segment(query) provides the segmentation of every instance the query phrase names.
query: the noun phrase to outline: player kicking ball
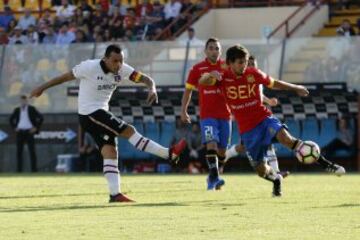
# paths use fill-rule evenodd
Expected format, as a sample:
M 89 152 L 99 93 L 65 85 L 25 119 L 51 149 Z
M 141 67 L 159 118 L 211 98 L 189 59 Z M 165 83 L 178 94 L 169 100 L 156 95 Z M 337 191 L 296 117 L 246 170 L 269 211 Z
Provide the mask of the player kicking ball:
M 120 173 L 118 167 L 118 154 L 116 144 L 116 138 L 121 137 L 126 138 L 136 149 L 150 153 L 174 163 L 177 162 L 181 153 L 186 146 L 185 140 L 181 140 L 176 144 L 169 148 L 164 147 L 153 141 L 143 136 L 131 125 L 109 112 L 109 107 L 108 103 L 113 93 L 118 86 L 120 82 L 126 79 L 138 83 L 142 83 L 146 85 L 149 91 L 147 100 L 148 104 L 157 103 L 158 99 L 155 83 L 150 77 L 137 71 L 132 67 L 124 62 L 124 55 L 122 49 L 116 43 L 108 46 L 102 59 L 87 60 L 82 62 L 70 71 L 51 80 L 32 90 L 30 97 L 38 97 L 47 89 L 60 84 L 77 79 L 79 80 L 78 112 L 81 127 L 93 137 L 103 157 L 103 172 L 108 184 L 110 194 L 110 198 L 109 202 L 133 202 L 133 200 L 121 193 L 120 184 Z
M 282 196 L 281 185 L 283 177 L 274 171 L 266 162 L 266 152 L 274 137 L 282 144 L 293 151 L 298 151 L 302 146 L 303 141 L 292 136 L 287 129 L 272 113 L 263 103 L 261 99 L 261 91 L 260 86 L 263 85 L 269 88 L 281 90 L 294 91 L 300 96 L 308 96 L 309 92 L 304 86 L 287 83 L 283 81 L 274 79 L 261 71 L 253 67 L 247 67 L 249 57 L 249 53 L 247 49 L 239 45 L 235 45 L 227 50 L 226 55 L 226 62 L 229 67 L 222 75 L 216 72 L 209 73 L 214 77 L 201 81 L 201 84 L 210 85 L 218 84 L 221 88 L 238 125 L 240 135 L 247 151 L 247 154 L 251 164 L 259 176 L 273 183 L 273 196 L 278 197 Z M 320 155 L 317 161 L 325 170 L 340 175 L 345 174 L 345 168 L 329 161 Z

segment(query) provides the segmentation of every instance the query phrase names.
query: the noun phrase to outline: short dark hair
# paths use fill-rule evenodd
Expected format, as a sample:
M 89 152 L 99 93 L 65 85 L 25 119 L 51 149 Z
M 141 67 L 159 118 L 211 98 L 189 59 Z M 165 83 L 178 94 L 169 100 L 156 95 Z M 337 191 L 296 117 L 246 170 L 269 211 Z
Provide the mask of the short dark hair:
M 226 51 L 226 62 L 227 64 L 232 63 L 236 61 L 236 59 L 240 59 L 244 58 L 247 60 L 249 59 L 249 55 L 250 55 L 248 50 L 244 47 L 240 45 L 236 45 L 231 47 Z
M 109 45 L 106 49 L 105 53 L 105 57 L 109 57 L 110 56 L 112 52 L 114 52 L 118 54 L 120 54 L 122 51 L 121 47 L 117 44 L 113 44 Z
M 219 39 L 215 38 L 216 37 L 212 37 L 210 38 L 206 41 L 205 48 L 206 50 L 208 46 L 208 45 L 213 42 L 219 42 Z

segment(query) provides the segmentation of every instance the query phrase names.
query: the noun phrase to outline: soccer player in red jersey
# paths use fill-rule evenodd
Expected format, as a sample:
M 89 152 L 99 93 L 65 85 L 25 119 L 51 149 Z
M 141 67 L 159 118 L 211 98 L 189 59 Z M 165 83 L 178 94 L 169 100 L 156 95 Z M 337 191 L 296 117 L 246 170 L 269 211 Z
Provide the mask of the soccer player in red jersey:
M 219 176 L 219 170 L 218 161 L 224 160 L 227 147 L 229 146 L 231 134 L 231 128 L 230 111 L 226 103 L 223 95 L 219 86 L 209 86 L 199 85 L 199 80 L 210 78 L 210 72 L 221 72 L 227 67 L 224 61 L 220 59 L 221 51 L 221 46 L 218 39 L 214 38 L 209 38 L 206 43 L 204 53 L 205 51 L 206 58 L 198 64 L 194 65 L 190 71 L 186 84 L 182 100 L 181 120 L 186 123 L 190 123 L 191 120 L 187 112 L 188 106 L 191 99 L 192 91 L 197 89 L 199 93 L 200 119 L 200 123 L 202 139 L 202 143 L 206 145 L 206 158 L 209 169 L 209 175 L 207 179 L 207 189 L 209 190 L 220 189 L 225 182 Z
M 274 171 L 281 174 L 284 178 L 288 176 L 291 173 L 288 171 L 280 171 L 278 161 L 275 150 L 275 149 L 272 143 L 267 150 L 266 152 L 266 156 L 265 157 L 268 165 L 273 168 Z M 240 153 L 244 151 L 244 147 L 241 143 L 237 143 L 239 144 L 233 145 L 228 149 L 226 151 L 226 157 L 224 161 L 224 164 L 231 158 L 236 156 L 240 154 Z M 278 99 L 276 98 L 269 98 L 262 93 L 262 89 L 261 88 L 262 100 L 263 102 L 270 106 L 277 106 L 278 104 Z M 257 61 L 255 57 L 251 55 L 249 58 L 248 63 L 248 67 L 253 67 L 258 68 L 258 66 Z
M 226 62 L 230 68 L 221 74 L 219 73 L 209 73 L 213 78 L 202 79 L 199 84 L 221 87 L 227 102 L 237 122 L 242 140 L 246 148 L 248 156 L 252 165 L 260 177 L 273 182 L 273 196 L 281 196 L 281 186 L 282 176 L 278 174 L 267 164 L 265 159 L 266 151 L 271 142 L 274 137 L 282 144 L 290 149 L 295 150 L 300 146 L 302 141 L 292 136 L 285 127 L 262 102 L 260 86 L 263 85 L 269 88 L 283 90 L 294 91 L 301 96 L 306 96 L 310 93 L 303 85 L 297 85 L 274 79 L 256 68 L 252 67 L 247 67 L 249 57 L 249 53 L 247 49 L 239 45 L 235 45 L 227 50 L 226 55 Z M 340 175 L 346 173 L 344 168 L 327 160 L 321 155 L 317 161 L 325 170 Z

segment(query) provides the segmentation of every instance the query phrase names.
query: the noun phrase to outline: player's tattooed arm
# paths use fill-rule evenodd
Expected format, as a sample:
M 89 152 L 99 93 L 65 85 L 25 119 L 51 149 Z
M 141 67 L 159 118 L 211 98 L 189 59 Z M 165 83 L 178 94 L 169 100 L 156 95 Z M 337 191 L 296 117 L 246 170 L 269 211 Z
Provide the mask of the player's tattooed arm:
M 138 82 L 146 85 L 149 91 L 148 93 L 147 102 L 148 104 L 157 103 L 158 103 L 158 97 L 156 89 L 156 86 L 154 80 L 150 77 L 146 75 L 141 73 L 141 75 Z
M 202 74 L 202 75 L 199 80 L 199 83 L 203 85 L 207 85 L 211 86 L 216 84 L 217 81 L 220 81 L 221 77 L 220 73 L 216 71 L 212 71 L 212 72 Z
M 279 80 L 274 80 L 272 88 L 274 89 L 283 90 L 294 91 L 300 96 L 307 96 L 309 95 L 309 91 L 308 90 L 305 86 L 301 85 L 293 84 Z
M 60 84 L 76 79 L 76 78 L 71 70 L 68 72 L 54 78 L 43 84 L 33 89 L 30 94 L 30 98 L 34 97 L 38 97 L 47 89 Z

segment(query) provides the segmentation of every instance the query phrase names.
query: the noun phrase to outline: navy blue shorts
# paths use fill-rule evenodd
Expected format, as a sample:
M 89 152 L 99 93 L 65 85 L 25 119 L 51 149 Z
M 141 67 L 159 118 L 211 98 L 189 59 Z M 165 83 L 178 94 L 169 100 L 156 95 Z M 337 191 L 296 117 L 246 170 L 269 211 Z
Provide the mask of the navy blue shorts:
M 272 143 L 273 139 L 276 135 L 282 128 L 286 128 L 286 126 L 281 123 L 276 117 L 271 116 L 266 118 L 254 128 L 251 130 L 242 134 L 241 135 L 241 139 L 245 146 L 247 151 L 247 155 L 250 161 L 250 164 L 255 168 L 261 163 L 266 162 L 266 155 L 268 148 Z
M 219 148 L 225 149 L 229 147 L 231 139 L 231 121 L 229 120 L 224 120 L 212 118 L 201 119 L 200 123 L 202 138 L 202 144 L 206 144 L 213 141 L 217 143 Z

